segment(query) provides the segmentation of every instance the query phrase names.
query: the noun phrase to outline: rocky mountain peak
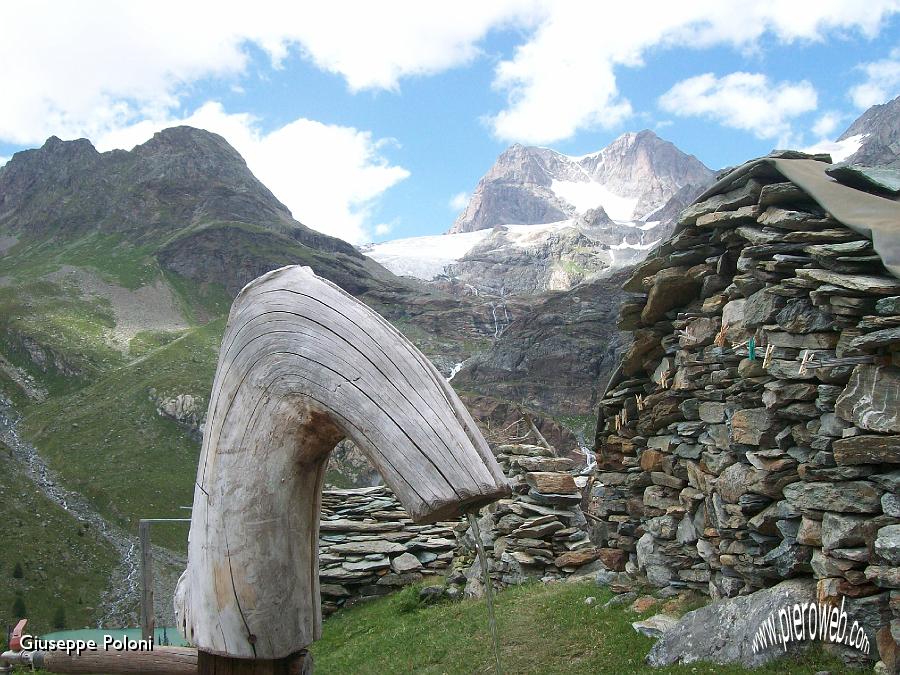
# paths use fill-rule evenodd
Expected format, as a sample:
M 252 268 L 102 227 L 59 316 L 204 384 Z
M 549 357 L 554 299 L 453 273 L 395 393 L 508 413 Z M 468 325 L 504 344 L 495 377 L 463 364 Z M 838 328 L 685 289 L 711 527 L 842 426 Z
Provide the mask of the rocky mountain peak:
M 185 126 L 179 126 L 165 129 L 154 134 L 152 138 L 144 143 L 135 147 L 133 152 L 144 161 L 152 162 L 161 160 L 170 165 L 186 162 L 190 164 L 192 169 L 206 172 L 220 170 L 224 166 L 249 173 L 246 163 L 241 155 L 222 137 L 217 134 L 201 129 Z
M 93 230 L 137 233 L 141 237 L 151 228 L 158 234 L 182 228 L 188 223 L 217 222 L 238 222 L 259 225 L 287 233 L 301 226 L 292 219 L 290 212 L 252 173 L 239 153 L 222 137 L 204 130 L 181 126 L 164 130 L 130 151 L 117 150 L 99 153 L 87 139 L 64 141 L 54 136 L 48 139 L 41 148 L 17 152 L 0 171 L 0 224 L 7 222 L 16 230 L 67 236 Z
M 99 154 L 90 141 L 86 138 L 82 138 L 69 141 L 64 141 L 55 135 L 49 137 L 38 151 L 30 151 L 54 155 L 58 157 L 91 156 L 95 156 Z
M 505 224 L 543 224 L 577 217 L 590 209 L 602 206 L 614 220 L 638 220 L 661 208 L 685 186 L 701 186 L 710 182 L 713 175 L 698 159 L 682 152 L 671 143 L 660 138 L 650 130 L 623 134 L 602 150 L 579 157 L 568 156 L 548 148 L 530 147 L 516 144 L 506 149 L 479 182 L 466 208 L 456 220 L 450 232 L 470 232 Z
M 884 166 L 900 168 L 900 95 L 884 104 L 874 105 L 866 111 L 838 138 L 838 143 L 855 139 L 860 143 L 859 148 L 846 159 L 846 163 L 870 166 Z

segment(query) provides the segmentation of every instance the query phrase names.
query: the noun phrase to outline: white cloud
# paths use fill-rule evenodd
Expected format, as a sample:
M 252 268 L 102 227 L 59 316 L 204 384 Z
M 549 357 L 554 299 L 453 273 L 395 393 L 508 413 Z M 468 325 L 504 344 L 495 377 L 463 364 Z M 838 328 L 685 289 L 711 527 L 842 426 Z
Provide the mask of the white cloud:
M 728 127 L 749 131 L 761 139 L 778 139 L 780 144 L 789 144 L 791 140 L 790 120 L 817 107 L 817 93 L 808 81 L 772 83 L 764 74 L 737 72 L 719 78 L 709 73 L 682 80 L 659 98 L 659 104 L 664 110 L 680 116 L 698 116 L 714 120 Z
M 448 203 L 448 208 L 453 211 L 460 211 L 466 207 L 470 197 L 468 193 L 463 191 L 452 196 Z
M 495 135 L 502 140 L 547 144 L 570 137 L 580 129 L 617 126 L 633 112 L 629 101 L 618 88 L 616 68 L 641 66 L 650 52 L 679 47 L 706 48 L 722 44 L 746 51 L 753 50 L 764 35 L 782 42 L 821 41 L 830 35 L 857 31 L 867 36 L 875 35 L 887 15 L 900 10 L 899 0 L 873 0 L 863 3 L 853 0 L 829 0 L 806 2 L 696 0 L 682 3 L 661 0 L 649 2 L 550 3 L 544 6 L 546 12 L 530 40 L 518 46 L 512 58 L 497 64 L 495 86 L 508 94 L 508 106 L 488 120 Z
M 893 98 L 900 92 L 900 46 L 891 51 L 888 58 L 863 64 L 859 67 L 866 75 L 865 81 L 851 88 L 849 93 L 854 105 L 861 109 L 884 103 Z
M 900 10 L 900 0 L 822 0 L 806 2 L 696 0 L 685 4 L 662 1 L 617 3 L 555 2 L 548 0 L 462 0 L 446 4 L 401 0 L 391 4 L 338 1 L 327 3 L 285 3 L 274 0 L 202 2 L 85 0 L 76 4 L 36 1 L 0 4 L 0 91 L 5 92 L 0 112 L 0 141 L 33 146 L 52 134 L 65 138 L 87 136 L 109 146 L 125 147 L 169 122 L 188 121 L 223 133 L 245 156 L 256 173 L 305 223 L 356 241 L 367 237 L 373 199 L 407 175 L 403 168 L 389 165 L 379 153 L 379 142 L 366 131 L 300 119 L 268 133 L 251 116 L 206 105 L 195 113 L 184 109 L 184 102 L 212 80 L 236 91 L 248 83 L 251 48 L 263 51 L 273 69 L 300 58 L 342 78 L 350 90 L 397 90 L 404 78 L 427 76 L 466 65 L 483 55 L 481 44 L 490 31 L 508 29 L 517 43 L 513 54 L 496 65 L 494 86 L 508 97 L 504 108 L 486 120 L 497 138 L 542 144 L 562 140 L 585 128 L 615 126 L 632 115 L 632 105 L 618 87 L 616 69 L 640 66 L 648 54 L 686 45 L 700 49 L 718 45 L 751 50 L 763 36 L 782 42 L 822 40 L 831 35 L 857 31 L 869 36 L 876 34 L 887 15 Z M 756 122 L 751 123 L 754 133 L 781 133 Z M 785 100 L 784 124 L 798 103 Z M 798 85 L 790 85 L 783 95 L 789 99 Z
M 388 234 L 392 231 L 393 227 L 391 224 L 385 223 L 380 223 L 375 226 L 374 230 L 375 236 L 384 236 Z
M 432 74 L 468 63 L 480 54 L 478 44 L 490 29 L 510 22 L 525 23 L 534 3 L 521 0 L 503 0 L 486 4 L 473 0 L 444 4 L 399 0 L 387 11 L 381 4 L 348 1 L 324 3 L 283 3 L 275 0 L 204 2 L 86 0 L 78 3 L 36 2 L 1 4 L 0 13 L 0 89 L 6 93 L 0 112 L 0 139 L 19 144 L 37 144 L 49 135 L 98 137 L 104 131 L 170 112 L 195 83 L 212 78 L 240 87 L 239 78 L 247 74 L 250 44 L 262 50 L 276 69 L 288 58 L 305 58 L 323 70 L 342 76 L 351 90 L 396 89 L 402 77 Z
M 819 138 L 829 138 L 833 136 L 838 126 L 844 119 L 843 115 L 834 111 L 828 111 L 820 115 L 812 127 L 813 134 Z
M 296 218 L 308 226 L 354 243 L 371 241 L 371 210 L 378 196 L 410 174 L 405 168 L 391 165 L 378 151 L 385 141 L 374 140 L 370 133 L 347 127 L 329 125 L 301 118 L 268 133 L 260 131 L 256 119 L 247 114 L 228 114 L 219 103 L 209 102 L 187 117 L 145 121 L 104 133 L 96 141 L 97 149 L 129 148 L 148 139 L 156 131 L 170 126 L 185 124 L 209 130 L 222 135 L 243 155 L 253 173 L 290 209 Z
M 445 4 L 398 0 L 386 11 L 382 4 L 347 0 L 328 3 L 283 3 L 275 0 L 204 2 L 86 0 L 78 3 L 34 2 L 0 4 L 0 89 L 6 93 L 0 112 L 0 140 L 33 145 L 50 135 L 96 137 L 107 130 L 170 114 L 190 88 L 208 79 L 222 79 L 230 86 L 247 75 L 250 44 L 262 50 L 275 68 L 299 56 L 344 79 L 351 90 L 397 89 L 403 78 L 430 75 L 467 64 L 480 55 L 480 43 L 492 29 L 515 28 L 519 43 L 512 57 L 497 64 L 494 86 L 507 94 L 509 105 L 488 120 L 496 136 L 510 141 L 549 142 L 567 138 L 581 128 L 617 125 L 631 114 L 631 104 L 618 89 L 615 68 L 641 65 L 649 50 L 688 45 L 699 49 L 721 44 L 750 50 L 763 35 L 782 42 L 822 40 L 829 35 L 857 31 L 869 36 L 876 34 L 887 15 L 900 10 L 900 0 L 822 0 L 806 2 L 695 0 L 684 4 L 660 0 L 624 3 L 556 2 L 549 0 L 462 0 Z
M 9 161 L 10 157 L 0 156 L 0 167 L 1 167 L 6 164 Z

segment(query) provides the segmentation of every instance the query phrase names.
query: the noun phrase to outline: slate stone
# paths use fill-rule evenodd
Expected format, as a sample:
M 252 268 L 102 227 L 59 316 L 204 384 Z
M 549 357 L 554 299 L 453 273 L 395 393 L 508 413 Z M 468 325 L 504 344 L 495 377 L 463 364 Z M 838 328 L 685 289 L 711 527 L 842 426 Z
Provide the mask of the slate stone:
M 879 464 L 886 463 L 900 464 L 900 436 L 859 435 L 837 440 L 833 444 L 833 449 L 835 461 L 838 465 Z
M 766 372 L 762 365 L 762 361 L 758 359 L 751 360 L 745 358 L 740 361 L 738 367 L 738 373 L 741 378 L 753 378 L 765 376 Z
M 573 495 L 578 493 L 578 489 L 571 474 L 558 472 L 528 472 L 525 476 L 526 483 L 542 494 L 558 494 Z
M 714 424 L 725 422 L 727 404 L 715 402 L 702 402 L 699 407 L 699 416 L 701 421 Z
M 747 225 L 756 222 L 759 212 L 759 208 L 754 204 L 740 207 L 735 210 L 724 211 L 724 210 L 706 214 L 699 216 L 696 221 L 696 226 L 700 228 L 735 227 L 741 225 Z
M 810 562 L 813 552 L 811 547 L 797 544 L 795 540 L 785 538 L 778 546 L 763 557 L 763 563 L 773 566 L 779 577 L 784 579 L 793 577 L 810 571 Z
M 641 315 L 642 322 L 646 325 L 651 325 L 657 322 L 671 309 L 686 304 L 695 297 L 699 289 L 699 282 L 687 275 L 687 269 L 683 267 L 674 267 L 661 270 L 655 274 L 653 285 L 650 289 L 646 303 Z
M 809 202 L 809 196 L 792 182 L 784 182 L 765 185 L 761 188 L 759 199 L 759 205 L 763 207 L 786 204 L 794 204 L 800 202 Z
M 896 518 L 900 518 L 900 496 L 886 492 L 882 497 L 882 509 L 885 515 Z
M 774 331 L 769 331 L 766 336 L 768 344 L 791 349 L 834 349 L 840 339 L 840 334 L 836 332 L 819 332 L 803 334 Z
M 809 212 L 793 210 L 770 206 L 756 219 L 761 226 L 793 230 L 813 230 L 837 223 L 832 219 L 823 219 Z
M 877 301 L 875 305 L 875 310 L 878 314 L 883 316 L 900 315 L 900 296 L 892 296 L 890 297 L 882 298 Z
M 772 293 L 764 288 L 747 298 L 743 308 L 743 317 L 744 325 L 748 327 L 753 327 L 770 323 L 786 303 L 785 299 Z
M 395 573 L 401 574 L 418 571 L 422 568 L 422 562 L 411 553 L 404 553 L 391 559 L 391 567 Z
M 571 551 L 564 553 L 556 558 L 553 563 L 557 568 L 570 567 L 580 567 L 597 559 L 601 556 L 598 548 L 584 548 L 580 550 Z
M 823 545 L 822 538 L 822 526 L 821 522 L 805 517 L 803 517 L 796 536 L 797 543 L 807 546 L 821 547 Z
M 900 327 L 895 327 L 874 331 L 855 338 L 850 342 L 849 349 L 858 351 L 873 350 L 894 344 L 900 343 Z
M 835 412 L 844 419 L 863 429 L 880 433 L 900 433 L 900 368 L 883 366 L 861 365 L 855 367 L 846 388 L 836 402 Z
M 526 471 L 547 472 L 552 472 L 569 471 L 574 467 L 575 463 L 572 459 L 564 457 L 521 457 L 516 460 L 519 467 Z
M 872 540 L 876 531 L 882 526 L 888 524 L 885 517 L 873 517 L 824 512 L 821 523 L 821 531 L 822 545 L 825 550 L 854 547 L 863 545 Z
M 747 668 L 755 668 L 784 655 L 782 648 L 753 651 L 753 640 L 760 626 L 771 616 L 784 607 L 812 602 L 816 599 L 816 584 L 810 580 L 790 580 L 752 594 L 719 601 L 685 614 L 652 648 L 646 659 L 649 666 L 658 667 L 706 661 L 718 664 L 738 664 Z M 795 643 L 788 646 L 788 652 L 794 651 L 799 646 Z
M 784 380 L 777 380 L 765 384 L 762 397 L 762 401 L 766 408 L 781 407 L 793 401 L 810 401 L 816 398 L 818 392 L 815 385 L 807 383 L 783 381 Z
M 797 269 L 796 273 L 798 277 L 821 282 L 852 290 L 879 295 L 894 295 L 900 292 L 900 280 L 895 278 L 869 275 L 862 275 L 844 274 L 818 269 Z
M 379 540 L 374 540 L 370 541 L 355 541 L 333 545 L 330 549 L 334 553 L 358 554 L 362 555 L 375 553 L 384 554 L 402 553 L 406 551 L 406 547 L 402 544 Z
M 352 571 L 372 571 L 386 568 L 391 565 L 390 561 L 385 555 L 373 560 L 367 559 L 359 561 L 351 561 L 343 562 L 342 565 L 345 569 Z
M 780 328 L 791 333 L 810 333 L 831 330 L 833 326 L 833 320 L 831 316 L 819 310 L 807 298 L 795 298 L 788 301 L 785 307 L 776 314 L 775 321 Z
M 880 587 L 887 588 L 900 589 L 900 566 L 886 566 L 870 565 L 865 570 L 865 577 Z
M 660 637 L 674 627 L 677 623 L 678 619 L 670 615 L 662 614 L 657 614 L 645 620 L 631 623 L 636 632 L 640 633 L 649 637 L 656 638 Z
M 873 547 L 872 553 L 874 562 L 878 564 L 890 566 L 900 566 L 900 525 L 889 525 L 878 529 Z
M 716 489 L 724 501 L 733 504 L 737 503 L 741 495 L 747 491 L 749 484 L 753 482 L 757 477 L 757 471 L 748 465 L 740 463 L 735 463 L 725 469 L 722 473 L 716 480 Z
M 684 328 L 683 333 L 680 337 L 679 342 L 682 347 L 690 347 L 695 348 L 712 344 L 721 327 L 721 320 L 717 317 L 698 317 L 693 320 Z
M 823 510 L 844 513 L 880 513 L 880 501 L 882 493 L 872 483 L 865 481 L 849 481 L 840 483 L 822 482 L 807 483 L 803 482 L 792 483 L 783 489 L 784 497 L 797 507 L 804 510 Z
M 756 408 L 736 411 L 732 416 L 731 425 L 731 438 L 734 443 L 740 443 L 750 445 L 759 445 L 768 436 L 775 436 L 769 433 L 775 423 L 775 418 L 766 408 Z

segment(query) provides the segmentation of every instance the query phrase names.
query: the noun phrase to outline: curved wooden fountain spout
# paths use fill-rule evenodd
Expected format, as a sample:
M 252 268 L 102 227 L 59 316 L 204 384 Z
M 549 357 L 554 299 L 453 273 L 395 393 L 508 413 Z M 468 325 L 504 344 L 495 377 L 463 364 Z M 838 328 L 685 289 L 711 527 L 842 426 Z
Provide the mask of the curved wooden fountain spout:
M 293 266 L 271 272 L 245 286 L 233 304 L 223 340 L 210 401 L 194 496 L 187 568 L 178 583 L 175 601 L 177 618 L 188 639 L 205 653 L 248 659 L 281 659 L 299 651 L 320 637 L 321 615 L 318 576 L 318 533 L 322 484 L 327 457 L 338 441 L 348 437 L 364 452 L 416 522 L 449 518 L 508 494 L 509 487 L 487 444 L 462 403 L 434 366 L 386 320 L 333 284 L 316 276 L 309 268 Z

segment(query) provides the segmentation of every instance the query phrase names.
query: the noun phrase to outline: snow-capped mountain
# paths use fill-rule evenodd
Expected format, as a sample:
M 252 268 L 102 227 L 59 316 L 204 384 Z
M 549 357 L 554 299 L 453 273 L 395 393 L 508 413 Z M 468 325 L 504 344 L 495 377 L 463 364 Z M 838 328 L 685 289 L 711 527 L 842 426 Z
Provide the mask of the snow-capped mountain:
M 835 163 L 855 164 L 864 166 L 900 168 L 900 96 L 885 103 L 872 106 L 856 119 L 836 141 L 826 141 L 818 143 L 807 150 L 813 152 L 828 152 Z
M 622 135 L 603 150 L 578 157 L 567 156 L 551 149 L 514 145 L 504 151 L 478 184 L 468 204 L 447 234 L 404 239 L 369 245 L 361 250 L 395 273 L 429 280 L 439 277 L 464 286 L 504 294 L 526 294 L 548 290 L 565 290 L 608 269 L 638 262 L 661 239 L 670 233 L 674 218 L 715 176 L 698 160 L 647 130 Z
M 885 166 L 900 168 L 900 95 L 898 97 L 884 104 L 872 106 L 861 116 L 839 137 L 838 142 L 859 139 L 859 145 L 853 153 L 846 158 L 847 163 L 871 166 Z
M 468 232 L 512 223 L 541 224 L 577 217 L 590 209 L 602 206 L 611 219 L 622 221 L 640 221 L 660 208 L 682 188 L 688 185 L 706 185 L 712 178 L 712 172 L 693 156 L 684 153 L 649 130 L 636 133 L 626 133 L 598 152 L 578 157 L 568 156 L 547 148 L 513 145 L 504 152 L 479 182 L 466 208 L 456 220 L 449 232 Z

